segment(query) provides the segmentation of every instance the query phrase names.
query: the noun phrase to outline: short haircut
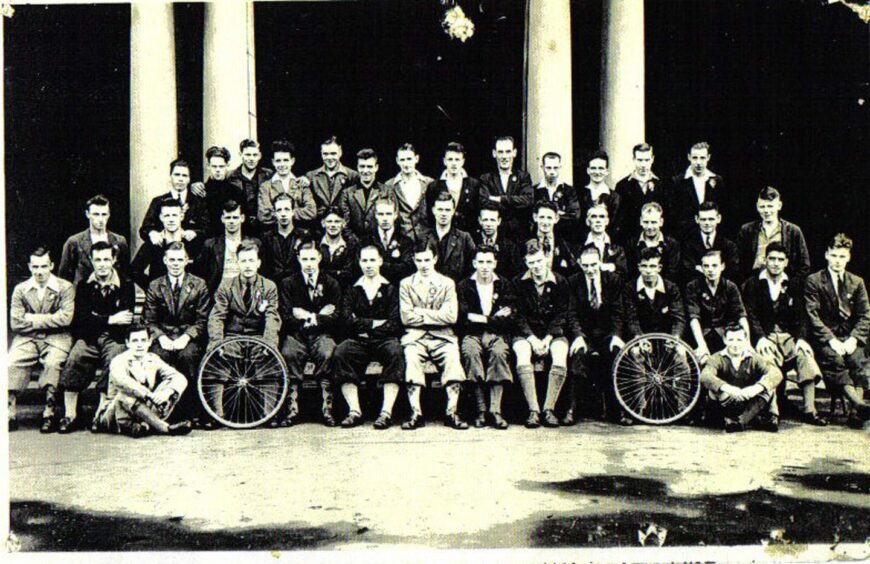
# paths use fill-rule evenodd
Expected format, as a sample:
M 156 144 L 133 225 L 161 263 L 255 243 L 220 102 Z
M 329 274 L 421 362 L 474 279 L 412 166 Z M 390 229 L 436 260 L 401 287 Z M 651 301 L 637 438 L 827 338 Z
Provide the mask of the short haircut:
M 239 147 L 240 153 L 249 148 L 254 148 L 259 149 L 259 143 L 253 139 L 247 138 L 240 142 Z
M 111 250 L 113 258 L 116 257 L 118 253 L 118 247 L 106 241 L 98 241 L 92 245 L 90 252 L 91 257 L 95 252 L 107 250 Z
M 449 202 L 454 208 L 456 204 L 453 197 L 447 190 L 443 190 L 437 194 L 434 202 L 433 203 L 433 208 L 439 202 Z
M 331 215 L 335 215 L 344 220 L 344 217 L 340 208 L 336 205 L 331 205 L 326 207 L 324 211 L 322 216 L 322 220 L 324 220 Z
M 271 151 L 273 156 L 277 153 L 281 152 L 285 152 L 290 154 L 291 158 L 295 156 L 296 150 L 292 143 L 285 139 L 279 139 L 271 143 Z
M 581 251 L 580 256 L 588 254 L 594 254 L 600 259 L 602 258 L 600 251 L 595 245 L 590 243 L 584 246 Z
M 832 239 L 828 245 L 827 250 L 840 249 L 844 249 L 851 250 L 853 245 L 853 240 L 843 233 L 837 233 Z
M 244 238 L 237 248 L 236 254 L 237 256 L 244 252 L 248 252 L 253 251 L 257 253 L 258 257 L 260 250 L 258 245 L 253 240 L 248 238 Z
M 480 208 L 479 213 L 485 211 L 490 211 L 498 213 L 500 217 L 500 208 L 498 204 L 492 201 L 486 201 Z
M 376 211 L 378 205 L 388 205 L 392 208 L 394 212 L 398 212 L 398 208 L 396 200 L 385 195 L 381 195 L 383 196 L 378 197 L 374 204 Z
M 587 168 L 593 160 L 600 159 L 604 160 L 609 167 L 609 157 L 607 152 L 602 150 L 598 150 L 589 154 L 586 160 Z
M 110 203 L 107 197 L 101 194 L 98 194 L 88 199 L 85 204 L 85 209 L 88 210 L 92 206 L 110 206 Z
M 594 205 L 593 205 L 588 208 L 586 213 L 587 219 L 593 211 L 599 211 L 604 213 L 609 219 L 609 211 L 605 203 L 599 203 Z
M 35 248 L 29 253 L 29 257 L 39 257 L 48 256 L 51 261 L 50 250 L 45 246 L 40 245 Z
M 174 198 L 166 198 L 160 202 L 160 207 L 161 213 L 164 208 L 177 208 L 180 210 L 183 208 L 179 200 L 177 200 Z
M 227 199 L 222 206 L 222 213 L 230 213 L 239 210 L 244 216 L 244 212 L 241 209 L 241 204 L 233 199 Z
M 413 144 L 406 142 L 401 145 L 397 150 L 397 154 L 401 151 L 410 151 L 414 153 L 415 154 L 417 154 L 417 151 Z
M 551 151 L 549 151 L 544 154 L 541 161 L 543 166 L 548 158 L 550 159 L 555 158 L 559 160 L 561 162 L 562 157 L 559 153 Z
M 719 207 L 717 203 L 713 201 L 705 201 L 700 204 L 698 211 L 695 215 L 700 215 L 700 212 L 709 211 L 714 211 L 718 213 L 720 212 Z
M 651 211 L 658 213 L 659 215 L 663 215 L 663 208 L 658 202 L 652 201 L 648 202 L 642 206 L 640 214 L 642 216 Z
M 657 247 L 648 247 L 644 246 L 640 251 L 638 263 L 654 259 L 658 259 L 661 265 L 662 254 L 661 250 Z
M 373 243 L 363 243 L 359 248 L 357 252 L 357 260 L 359 261 L 361 258 L 364 250 L 374 250 L 377 252 L 378 256 L 382 257 L 383 256 L 379 247 Z
M 223 159 L 228 163 L 231 156 L 229 150 L 225 147 L 213 146 L 209 147 L 205 154 L 207 163 L 212 157 L 219 157 Z
M 542 248 L 539 241 L 536 239 L 528 239 L 525 244 L 525 256 L 530 256 L 542 252 Z
M 757 200 L 772 201 L 782 198 L 779 192 L 776 188 L 770 186 L 766 186 L 760 190 Z
M 274 208 L 276 206 L 277 202 L 286 200 L 286 201 L 290 202 L 292 208 L 295 208 L 295 202 L 293 198 L 289 193 L 285 192 L 281 192 L 272 199 L 272 203 Z
M 719 259 L 720 263 L 725 264 L 723 259 L 721 250 L 709 249 L 701 256 L 701 261 L 705 258 L 712 257 L 716 257 Z
M 432 252 L 433 256 L 437 256 L 437 249 L 435 240 L 429 237 L 424 237 L 417 240 L 413 247 L 413 252 L 416 256 L 416 254 L 424 253 L 428 251 Z
M 356 154 L 357 160 L 375 159 L 376 163 L 378 160 L 378 156 L 375 150 L 371 148 L 364 148 L 359 150 Z
M 145 332 L 150 335 L 150 331 L 148 327 L 144 322 L 140 321 L 133 321 L 128 327 L 126 333 L 128 339 L 133 333 Z
M 779 240 L 774 242 L 770 243 L 766 246 L 765 251 L 765 256 L 769 255 L 773 252 L 777 252 L 781 253 L 787 257 L 788 257 L 788 253 L 786 248 Z
M 690 149 L 690 153 L 693 150 L 706 150 L 709 154 L 711 150 L 710 144 L 708 142 L 702 141 L 703 142 L 698 142 L 692 145 Z
M 338 139 L 337 136 L 333 135 L 326 139 L 321 143 L 321 147 L 329 145 L 334 144 L 340 147 L 342 145 L 341 144 Z
M 474 255 L 475 257 L 480 254 L 489 253 L 493 255 L 497 261 L 498 254 L 494 246 L 488 245 L 480 245 L 476 247 Z
M 310 250 L 314 250 L 320 253 L 319 243 L 315 237 L 309 235 L 303 238 L 297 247 L 297 255 L 301 254 L 301 251 L 306 249 Z
M 540 200 L 534 204 L 533 210 L 533 214 L 537 215 L 541 209 L 546 209 L 551 211 L 558 216 L 558 209 L 556 205 L 552 202 L 548 200 Z
M 507 135 L 503 135 L 499 136 L 494 137 L 493 147 L 494 146 L 500 141 L 510 141 L 513 147 L 516 147 L 516 143 L 514 137 Z
M 737 332 L 741 332 L 745 334 L 745 330 L 743 326 L 738 323 L 731 323 L 726 326 L 724 333 L 725 334 Z
M 644 142 L 636 145 L 632 148 L 632 153 L 633 157 L 636 157 L 636 153 L 641 152 L 648 152 L 653 153 L 653 148 L 649 143 Z
M 187 253 L 187 249 L 183 242 L 179 241 L 176 241 L 169 244 L 164 251 L 164 255 L 171 251 L 176 251 L 181 250 Z
M 190 172 L 190 167 L 187 161 L 180 158 L 176 158 L 170 162 L 169 168 L 169 172 L 171 175 L 173 171 L 176 167 L 180 167 L 187 168 Z
M 460 153 L 465 156 L 466 150 L 462 144 L 458 142 L 449 142 L 446 146 L 444 153 L 453 152 Z

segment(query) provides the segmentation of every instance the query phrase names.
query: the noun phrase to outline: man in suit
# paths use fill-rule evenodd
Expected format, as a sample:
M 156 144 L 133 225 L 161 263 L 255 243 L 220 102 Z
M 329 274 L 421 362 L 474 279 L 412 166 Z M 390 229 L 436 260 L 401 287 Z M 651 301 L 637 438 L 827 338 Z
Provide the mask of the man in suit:
M 404 377 L 404 354 L 398 338 L 402 335 L 402 327 L 399 319 L 398 294 L 397 288 L 379 273 L 383 261 L 379 248 L 372 244 L 366 244 L 359 251 L 359 265 L 363 275 L 349 288 L 344 291 L 341 301 L 340 318 L 349 332 L 348 338 L 336 347 L 331 362 L 331 372 L 349 408 L 348 416 L 340 423 L 343 428 L 354 427 L 362 424 L 362 414 L 358 394 L 358 387 L 370 361 L 377 360 L 383 368 L 377 379 L 383 390 L 383 401 L 380 413 L 374 424 L 375 429 L 387 429 L 392 423 L 392 410 Z
M 346 222 L 338 207 L 333 207 L 326 210 L 323 214 L 321 222 L 323 235 L 319 242 L 319 247 L 322 258 L 319 267 L 321 271 L 336 279 L 342 287 L 348 286 L 358 278 L 359 274 L 356 258 L 359 246 L 359 241 L 354 233 L 346 229 Z
M 641 211 L 641 224 L 642 232 L 639 238 L 628 247 L 629 270 L 632 277 L 638 273 L 637 267 L 640 254 L 644 248 L 657 248 L 662 257 L 662 274 L 667 280 L 678 281 L 681 273 L 680 247 L 676 240 L 670 236 L 664 234 L 662 230 L 664 223 L 662 206 L 655 201 L 644 205 Z
M 148 328 L 152 341 L 151 352 L 183 373 L 189 383 L 195 383 L 206 337 L 206 326 L 211 305 L 211 294 L 204 280 L 185 271 L 190 259 L 183 242 L 173 242 L 166 248 L 163 258 L 166 274 L 153 280 L 147 288 L 142 319 Z M 191 386 L 180 399 L 179 411 L 187 418 L 197 418 L 199 411 L 196 407 L 198 401 L 195 386 Z
M 496 172 L 485 173 L 481 176 L 480 181 L 488 199 L 499 204 L 506 231 L 513 240 L 524 241 L 529 228 L 534 197 L 534 191 L 530 176 L 527 172 L 513 168 L 517 154 L 514 138 L 508 136 L 496 137 L 494 149 L 492 153 L 497 165 Z
M 175 159 L 170 164 L 170 191 L 151 200 L 139 231 L 140 238 L 144 242 L 149 241 L 156 246 L 163 242 L 164 226 L 161 220 L 162 207 L 164 202 L 176 202 L 180 205 L 182 214 L 181 233 L 184 241 L 201 243 L 207 235 L 209 216 L 205 200 L 190 190 L 190 166 L 185 160 Z
M 374 204 L 376 225 L 360 244 L 361 248 L 367 245 L 373 245 L 378 249 L 382 263 L 379 268 L 379 272 L 397 288 L 401 280 L 413 273 L 413 241 L 401 233 L 401 230 L 396 227 L 398 212 L 396 199 L 380 198 Z
M 240 166 L 232 170 L 227 176 L 228 182 L 242 191 L 246 202 L 259 198 L 260 188 L 263 184 L 273 178 L 275 171 L 268 167 L 261 164 L 262 155 L 259 143 L 252 139 L 244 139 L 239 146 L 241 161 Z M 256 235 L 262 232 L 252 233 Z
M 452 142 L 446 146 L 443 162 L 445 168 L 439 179 L 430 183 L 426 189 L 425 198 L 427 211 L 425 215 L 426 225 L 430 228 L 434 227 L 436 220 L 431 211 L 439 195 L 447 192 L 452 198 L 455 210 L 453 222 L 459 229 L 471 233 L 476 227 L 476 223 L 480 208 L 487 200 L 487 193 L 481 183 L 468 175 L 464 168 L 465 160 L 465 148 L 460 143 Z
M 208 237 L 218 236 L 223 229 L 221 219 L 225 204 L 230 201 L 234 201 L 240 204 L 243 215 L 248 218 L 252 224 L 248 231 L 252 234 L 256 231 L 257 203 L 257 195 L 246 194 L 242 188 L 227 179 L 227 167 L 231 156 L 229 150 L 224 147 L 212 146 L 207 150 L 205 155 L 209 177 L 206 181 L 203 188 L 206 194 L 205 199 L 208 217 Z
M 584 247 L 580 255 L 580 273 L 573 275 L 569 281 L 571 292 L 570 311 L 568 319 L 569 333 L 572 339 L 569 351 L 572 377 L 568 389 L 568 409 L 561 423 L 565 425 L 574 425 L 577 420 L 577 407 L 580 390 L 597 390 L 595 397 L 605 397 L 611 413 L 617 413 L 617 406 L 608 369 L 612 364 L 614 357 L 625 345 L 620 336 L 622 332 L 622 280 L 615 272 L 602 272 L 599 250 L 592 245 Z M 633 421 L 620 411 L 619 422 L 629 426 Z M 593 363 L 593 357 L 596 352 L 600 362 Z M 545 413 L 545 424 L 552 425 L 552 421 L 547 422 Z
M 593 245 L 599 252 L 601 261 L 599 269 L 603 272 L 614 272 L 621 277 L 627 276 L 628 265 L 625 250 L 619 245 L 614 243 L 607 230 L 610 223 L 608 208 L 603 204 L 598 204 L 586 209 L 586 224 L 588 231 L 585 241 L 584 246 Z
M 126 349 L 112 360 L 109 371 L 107 400 L 95 416 L 96 425 L 101 431 L 122 433 L 135 438 L 140 438 L 152 432 L 171 435 L 187 435 L 193 428 L 189 419 L 172 425 L 167 422 L 179 399 L 188 387 L 188 381 L 181 373 L 149 350 L 151 339 L 148 328 L 137 323 L 130 326 L 126 340 Z
M 210 291 L 214 292 L 223 281 L 237 277 L 240 269 L 237 254 L 239 248 L 244 240 L 248 240 L 255 244 L 259 250 L 258 255 L 262 253 L 262 244 L 260 240 L 255 238 L 242 238 L 242 226 L 246 219 L 240 204 L 234 200 L 229 200 L 223 204 L 220 221 L 224 228 L 224 233 L 206 240 L 194 263 L 196 273 L 206 281 Z
M 322 399 L 322 413 L 324 424 L 329 427 L 335 426 L 333 411 L 333 397 L 329 371 L 330 360 L 336 347 L 335 338 L 340 326 L 339 310 L 341 297 L 341 288 L 338 281 L 321 270 L 321 251 L 315 240 L 306 240 L 298 248 L 299 274 L 286 278 L 280 285 L 280 300 L 284 331 L 281 352 L 285 359 L 292 379 L 288 398 L 286 415 L 280 425 L 291 426 L 298 416 L 298 388 L 303 379 L 306 361 L 310 360 L 316 366 L 312 378 L 319 382 Z
M 702 203 L 710 201 L 718 204 L 722 216 L 729 221 L 734 221 L 736 216 L 732 213 L 733 209 L 732 204 L 733 197 L 725 191 L 723 178 L 709 170 L 708 165 L 711 157 L 710 146 L 707 142 L 699 142 L 692 146 L 687 157 L 690 164 L 684 174 L 675 176 L 672 182 L 673 191 L 671 197 L 672 213 L 669 218 L 674 224 L 671 230 L 675 237 L 682 238 L 689 234 L 694 224 L 694 218 Z M 727 234 L 731 232 L 730 226 L 723 226 L 722 231 Z
M 559 422 L 554 413 L 556 403 L 567 375 L 568 340 L 568 305 L 570 301 L 570 289 L 567 279 L 549 269 L 549 262 L 538 240 L 532 239 L 527 242 L 525 260 L 528 270 L 514 281 L 517 297 L 518 324 L 512 347 L 516 357 L 518 378 L 529 409 L 529 415 L 525 423 L 526 428 L 536 428 L 541 426 L 541 411 L 538 401 L 532 357 L 550 357 L 551 362 L 544 405 L 544 424 L 553 427 L 558 426 Z M 538 205 L 550 205 L 545 202 Z
M 177 242 L 182 244 L 188 250 L 188 254 L 195 256 L 198 252 L 200 240 L 196 239 L 188 241 L 184 240 L 184 231 L 181 226 L 183 216 L 182 205 L 175 199 L 166 199 L 160 203 L 160 220 L 162 228 L 157 237 L 143 240 L 130 265 L 133 279 L 140 288 L 147 289 L 151 281 L 165 274 L 166 268 L 163 260 L 165 250 L 172 244 Z
M 378 155 L 372 148 L 361 149 L 357 154 L 357 168 L 359 176 L 355 181 L 345 187 L 338 201 L 338 206 L 349 230 L 359 239 L 364 238 L 376 224 L 374 203 L 381 197 L 391 197 L 390 193 L 382 183 L 376 181 L 376 176 L 378 169 Z
M 336 137 L 332 136 L 321 144 L 321 150 L 322 166 L 305 174 L 311 183 L 311 189 L 317 208 L 317 216 L 312 223 L 316 225 L 320 222 L 326 209 L 338 204 L 338 198 L 344 187 L 354 182 L 358 177 L 358 173 L 342 164 L 340 160 L 342 156 L 342 148 Z
M 58 271 L 58 276 L 77 285 L 91 275 L 94 269 L 90 260 L 92 246 L 101 241 L 106 242 L 117 249 L 118 267 L 122 273 L 128 272 L 130 256 L 128 244 L 125 237 L 108 230 L 107 226 L 110 216 L 110 204 L 107 198 L 101 194 L 89 199 L 85 205 L 85 214 L 89 223 L 88 229 L 69 237 L 64 244 Z
M 293 200 L 293 221 L 302 228 L 309 228 L 317 213 L 316 205 L 310 187 L 310 180 L 306 177 L 296 177 L 291 170 L 295 162 L 295 147 L 288 141 L 284 139 L 272 142 L 271 148 L 273 155 L 272 163 L 276 172 L 267 180 L 260 185 L 258 192 L 258 204 L 257 219 L 261 228 L 265 230 L 274 226 L 276 222 L 275 212 L 273 201 L 280 194 L 288 194 Z
M 461 385 L 466 378 L 460 358 L 459 344 L 452 327 L 458 320 L 458 301 L 454 280 L 435 271 L 438 256 L 434 240 L 428 239 L 415 242 L 414 253 L 415 273 L 400 282 L 399 299 L 401 320 L 406 329 L 400 341 L 404 349 L 406 369 L 405 375 L 409 401 L 412 412 L 410 419 L 401 425 L 403 430 L 412 430 L 424 426 L 423 411 L 420 403 L 421 389 L 427 384 L 423 365 L 427 358 L 432 360 L 441 372 L 441 382 L 446 391 L 447 401 L 445 424 L 455 429 L 467 429 L 468 425 L 460 417 L 457 411 Z
M 579 271 L 578 259 L 576 246 L 570 244 L 566 239 L 559 237 L 555 228 L 559 221 L 558 211 L 552 202 L 540 201 L 534 205 L 532 217 L 534 229 L 534 237 L 538 242 L 548 264 L 548 269 L 563 276 L 568 277 Z
M 623 332 L 626 340 L 648 333 L 666 333 L 682 340 L 686 322 L 685 310 L 679 287 L 674 283 L 661 277 L 661 256 L 657 248 L 642 249 L 638 265 L 639 277 L 627 282 L 623 292 Z
M 407 236 L 412 242 L 421 238 L 428 211 L 425 201 L 426 188 L 433 182 L 432 178 L 422 174 L 417 169 L 420 158 L 412 144 L 406 142 L 397 151 L 396 162 L 400 169 L 399 174 L 385 183 L 386 188 L 398 205 L 398 216 L 397 227 L 402 235 Z
M 13 335 L 7 358 L 8 382 L 8 414 L 10 431 L 17 428 L 16 409 L 16 397 L 27 388 L 33 367 L 41 365 L 38 383 L 45 396 L 41 433 L 55 432 L 57 425 L 55 411 L 58 401 L 58 388 L 61 371 L 72 345 L 72 339 L 69 329 L 73 319 L 75 290 L 71 283 L 52 274 L 54 265 L 47 249 L 39 247 L 30 253 L 28 266 L 32 277 L 14 287 L 10 304 L 10 330 Z
M 641 208 L 647 203 L 654 201 L 660 204 L 665 211 L 665 219 L 669 221 L 671 212 L 670 193 L 669 187 L 652 170 L 654 159 L 653 147 L 646 143 L 641 143 L 634 146 L 632 150 L 634 169 L 629 175 L 615 184 L 615 191 L 621 198 L 623 228 L 622 231 L 623 241 L 630 242 L 637 238 L 640 233 L 640 216 Z
M 579 191 L 578 198 L 581 210 L 581 214 L 585 214 L 589 208 L 595 205 L 602 204 L 606 206 L 611 223 L 611 232 L 615 238 L 621 239 L 622 221 L 622 209 L 621 196 L 612 189 L 608 183 L 609 171 L 609 155 L 604 151 L 595 151 L 587 159 L 587 167 L 586 171 L 590 181 L 583 189 Z
M 493 247 L 479 246 L 475 252 L 473 263 L 475 271 L 472 277 L 461 280 L 457 289 L 459 304 L 459 325 L 462 336 L 461 353 L 466 374 L 473 384 L 478 413 L 472 425 L 480 429 L 490 422 L 495 429 L 505 429 L 509 426 L 501 414 L 501 404 L 504 386 L 513 381 L 510 365 L 510 345 L 516 322 L 516 307 L 513 286 L 509 280 L 500 278 L 495 272 L 497 264 L 497 253 Z M 484 391 L 485 386 L 489 386 L 489 410 Z
M 580 229 L 581 220 L 579 203 L 576 192 L 573 186 L 560 182 L 559 178 L 562 166 L 561 154 L 553 152 L 546 152 L 542 158 L 543 179 L 534 189 L 534 203 L 542 201 L 548 201 L 554 204 L 558 210 L 559 222 L 557 229 L 559 235 L 569 237 L 576 234 Z
M 826 382 L 826 387 L 834 393 L 845 396 L 852 408 L 849 422 L 850 426 L 860 427 L 870 416 L 870 406 L 862 395 L 870 380 L 870 367 L 864 351 L 870 332 L 870 309 L 866 287 L 862 278 L 845 270 L 851 258 L 852 240 L 842 233 L 836 235 L 829 244 L 825 254 L 827 268 L 811 275 L 806 280 L 805 295 L 810 337 Z
M 780 242 L 787 251 L 788 265 L 786 273 L 799 288 L 803 288 L 803 282 L 810 273 L 810 258 L 806 242 L 800 227 L 779 217 L 782 206 L 780 194 L 774 187 L 765 187 L 760 191 L 756 204 L 760 219 L 744 224 L 740 229 L 737 241 L 743 278 L 756 275 L 764 269 L 766 255 L 765 250 L 768 245 L 774 242 Z
M 801 421 L 823 427 L 828 423 L 817 414 L 815 404 L 815 386 L 821 379 L 821 372 L 815 360 L 813 351 L 806 339 L 805 309 L 801 289 L 793 283 L 785 271 L 788 261 L 786 248 L 780 243 L 774 242 L 766 246 L 765 268 L 756 276 L 751 277 L 742 284 L 742 294 L 750 326 L 750 343 L 754 342 L 756 351 L 781 369 L 784 374 L 795 374 L 789 378 L 800 387 L 803 397 L 803 409 L 799 412 Z M 785 407 L 785 381 L 776 394 L 780 407 Z
M 74 341 L 60 377 L 60 388 L 64 393 L 65 414 L 58 425 L 58 433 L 68 433 L 81 428 L 77 415 L 78 395 L 93 381 L 98 364 L 106 369 L 114 357 L 123 352 L 126 329 L 132 321 L 135 302 L 135 288 L 131 281 L 118 272 L 115 266 L 118 256 L 117 248 L 105 241 L 99 241 L 91 246 L 91 259 L 94 269 L 91 275 L 76 286 L 74 314 L 72 329 Z M 107 374 L 96 385 L 100 393 L 100 404 L 105 401 Z
M 296 252 L 300 243 L 307 235 L 307 231 L 297 227 L 293 220 L 294 200 L 289 194 L 283 193 L 274 198 L 273 205 L 276 221 L 274 228 L 266 231 L 262 236 L 263 250 L 263 275 L 277 283 L 298 271 L 298 264 Z
M 680 245 L 680 250 L 682 266 L 680 282 L 685 283 L 696 278 L 702 278 L 701 265 L 701 257 L 710 250 L 717 250 L 721 252 L 725 264 L 724 277 L 736 283 L 742 279 L 737 244 L 718 233 L 718 227 L 723 221 L 716 202 L 704 202 L 700 206 L 695 218 L 697 229 L 692 230 L 686 237 Z
M 496 273 L 501 277 L 509 279 L 513 278 L 524 270 L 523 258 L 515 242 L 506 235 L 502 235 L 500 230 L 501 220 L 501 213 L 498 205 L 493 202 L 487 202 L 481 208 L 478 221 L 480 227 L 472 235 L 473 241 L 476 246 L 483 245 L 493 248 L 496 253 Z
M 447 193 L 440 193 L 432 207 L 432 212 L 435 218 L 434 227 L 425 234 L 424 241 L 431 241 L 436 250 L 437 262 L 437 270 L 450 278 L 455 282 L 469 275 L 472 269 L 471 262 L 473 258 L 474 243 L 469 234 L 453 225 L 453 220 L 455 209 L 453 198 Z

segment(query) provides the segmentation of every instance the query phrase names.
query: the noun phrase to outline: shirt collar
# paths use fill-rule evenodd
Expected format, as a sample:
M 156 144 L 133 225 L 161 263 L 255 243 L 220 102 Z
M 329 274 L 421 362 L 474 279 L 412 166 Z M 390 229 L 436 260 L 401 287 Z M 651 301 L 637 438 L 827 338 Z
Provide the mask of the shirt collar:
M 660 230 L 656 238 L 652 241 L 656 246 L 661 245 L 664 241 L 664 235 Z M 638 239 L 638 244 L 646 244 L 646 240 L 643 233 L 641 233 Z
M 593 187 L 591 183 L 585 186 L 585 189 L 589 191 L 591 195 L 595 196 L 597 194 L 608 194 L 612 193 L 612 189 L 609 185 L 605 184 L 602 188 L 597 187 Z
M 663 278 L 659 275 L 656 283 L 653 289 L 655 292 L 659 292 L 665 295 L 666 291 Z M 639 292 L 645 289 L 645 285 L 641 276 L 638 276 L 636 284 L 636 291 Z
M 477 273 L 476 272 L 469 278 L 473 281 L 478 284 L 480 284 L 480 282 L 477 277 Z M 499 280 L 499 278 L 497 274 L 493 273 L 492 283 L 494 284 L 495 281 Z
M 761 280 L 765 280 L 771 283 L 775 283 L 768 273 L 767 269 L 762 269 L 757 277 Z M 789 279 L 787 274 L 783 271 L 780 276 L 780 282 L 787 281 Z
M 183 283 L 185 274 L 183 273 L 178 277 L 177 278 L 172 276 L 172 275 L 167 273 L 167 276 L 170 283 L 170 287 L 176 283 L 181 284 Z
M 841 275 L 835 272 L 829 268 L 825 269 L 828 271 L 829 275 L 833 281 L 837 282 L 840 280 L 840 276 L 845 277 L 845 273 L 844 271 Z
M 594 244 L 595 242 L 593 237 L 593 233 L 590 231 L 586 238 L 585 245 Z M 611 245 L 611 240 L 609 235 L 604 231 L 602 239 L 606 245 Z
M 632 170 L 631 174 L 630 174 L 628 178 L 639 182 L 643 182 L 651 180 L 659 180 L 659 178 L 654 172 L 650 171 L 649 177 L 647 179 L 643 179 L 638 176 L 636 170 Z
M 464 179 L 468 177 L 468 175 L 464 168 L 460 170 L 460 176 L 463 180 Z M 448 171 L 444 170 L 441 175 L 440 179 L 442 180 L 446 180 L 447 178 L 447 172 Z
M 741 353 L 737 359 L 740 363 L 747 358 L 750 358 L 752 355 L 752 353 L 748 346 Z M 727 349 L 721 353 L 733 363 L 734 359 L 728 354 Z
M 545 283 L 549 282 L 555 284 L 556 280 L 555 275 L 551 269 L 544 281 Z M 529 270 L 527 270 L 521 279 L 524 280 L 534 280 L 533 276 Z
M 276 171 L 271 178 L 271 182 L 281 182 L 283 185 L 283 180 L 280 175 Z M 287 177 L 288 181 L 292 181 L 297 179 L 297 177 L 291 171 Z
M 708 169 L 707 168 L 702 176 L 705 182 L 716 174 Z M 686 179 L 692 178 L 693 176 L 690 165 L 686 170 L 684 177 Z
M 103 286 L 105 285 L 112 286 L 116 288 L 120 288 L 120 278 L 117 270 L 113 268 L 112 275 L 109 280 L 106 284 L 101 284 L 97 279 L 95 271 L 91 273 L 87 280 L 87 283 L 95 282 L 99 285 Z
M 386 278 L 381 275 L 377 275 L 379 276 L 373 280 L 380 286 L 389 284 L 389 282 Z M 354 286 L 364 287 L 365 283 L 365 276 L 361 276 L 355 283 Z
M 335 245 L 336 247 L 345 246 L 347 245 L 344 239 L 342 234 L 339 234 L 338 241 Z M 325 233 L 320 242 L 320 245 L 324 245 L 329 247 L 330 245 L 328 241 L 328 237 Z
M 542 180 L 538 183 L 537 188 L 548 188 L 549 186 L 546 181 L 547 180 Z M 555 191 L 562 187 L 562 182 L 558 182 L 555 187 Z
M 56 293 L 60 293 L 60 288 L 58 278 L 52 273 L 47 280 L 46 287 Z M 38 287 L 34 278 L 32 276 L 24 282 L 24 288 L 23 288 L 25 292 L 32 290 L 38 290 Z
M 402 182 L 403 178 L 401 171 L 394 177 L 393 182 L 397 184 L 398 184 Z M 421 180 L 422 175 L 419 171 L 415 170 L 413 175 L 417 180 Z

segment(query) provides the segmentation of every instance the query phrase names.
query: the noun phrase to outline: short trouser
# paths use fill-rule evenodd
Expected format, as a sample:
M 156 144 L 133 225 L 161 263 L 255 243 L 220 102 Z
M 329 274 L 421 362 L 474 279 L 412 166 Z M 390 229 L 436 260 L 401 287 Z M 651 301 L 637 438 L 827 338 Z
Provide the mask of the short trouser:
M 8 372 L 8 390 L 13 391 L 22 391 L 27 388 L 30 378 L 32 368 L 38 364 L 42 365 L 38 383 L 40 388 L 50 385 L 57 387 L 59 382 L 64 363 L 67 359 L 72 343 L 72 338 L 68 335 L 57 334 L 46 338 L 15 336 L 10 347 L 7 360 Z
M 442 337 L 427 334 L 414 341 L 403 345 L 406 366 L 405 379 L 409 384 L 422 386 L 426 386 L 425 361 L 430 358 L 440 369 L 442 387 L 449 384 L 463 382 L 466 378 L 465 372 L 462 366 L 458 344 L 455 337 Z

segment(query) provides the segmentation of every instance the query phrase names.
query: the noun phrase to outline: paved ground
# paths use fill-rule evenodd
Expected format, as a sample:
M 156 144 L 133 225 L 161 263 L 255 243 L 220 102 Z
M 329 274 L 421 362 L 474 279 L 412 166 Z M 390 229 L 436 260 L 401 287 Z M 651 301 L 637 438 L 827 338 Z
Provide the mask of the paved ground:
M 649 523 L 668 531 L 664 545 L 863 542 L 870 537 L 870 459 L 868 433 L 837 426 L 821 429 L 786 422 L 778 435 L 756 432 L 733 435 L 682 426 L 625 428 L 592 422 L 578 428 L 451 431 L 434 422 L 419 431 L 332 430 L 311 423 L 280 430 L 194 432 L 189 437 L 132 439 L 83 432 L 68 436 L 42 435 L 32 428 L 10 434 L 10 475 L 13 529 L 22 550 L 256 549 L 408 547 L 490 547 L 639 546 L 638 531 Z

